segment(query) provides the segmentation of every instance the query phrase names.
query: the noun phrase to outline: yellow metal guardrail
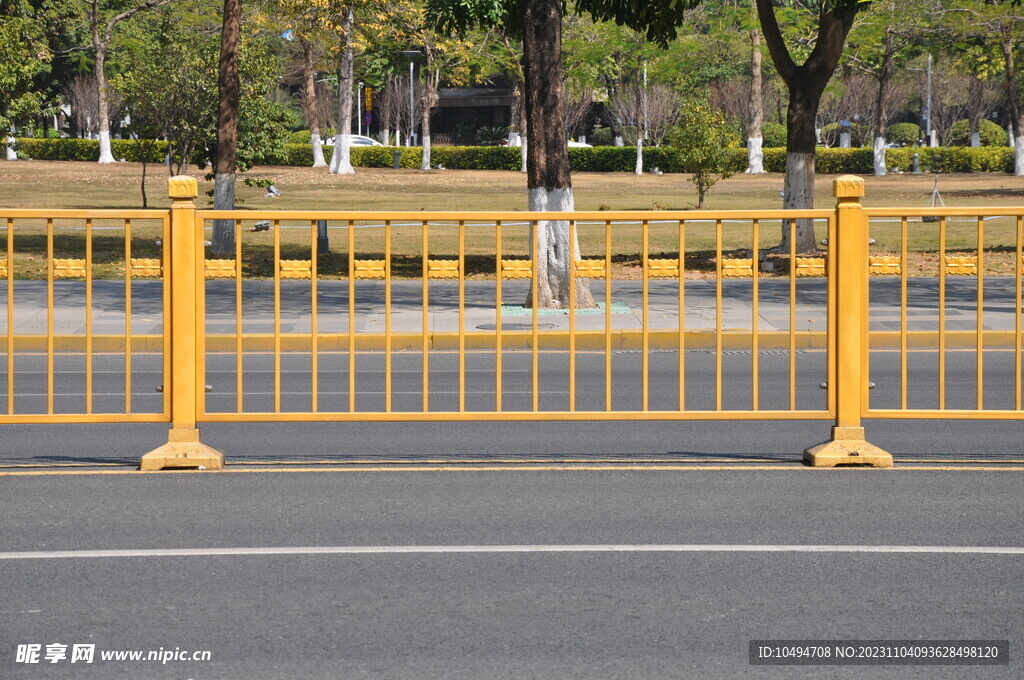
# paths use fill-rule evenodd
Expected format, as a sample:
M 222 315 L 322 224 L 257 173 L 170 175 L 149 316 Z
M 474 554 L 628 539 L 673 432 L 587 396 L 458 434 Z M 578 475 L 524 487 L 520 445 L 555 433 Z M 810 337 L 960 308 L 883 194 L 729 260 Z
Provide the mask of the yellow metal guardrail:
M 834 182 L 836 209 L 803 211 L 495 213 L 370 213 L 196 210 L 196 180 L 172 177 L 170 211 L 5 211 L 8 256 L 0 262 L 0 280 L 6 280 L 6 412 L 0 422 L 171 422 L 168 443 L 142 457 L 142 469 L 222 466 L 223 455 L 200 442 L 197 422 L 268 421 L 832 419 L 832 438 L 804 453 L 814 466 L 846 464 L 892 465 L 890 455 L 865 441 L 862 417 L 1024 417 L 1021 407 L 1021 209 L 951 210 L 864 209 L 862 179 L 847 175 Z M 985 219 L 1015 219 L 1015 327 L 985 328 Z M 909 318 L 909 222 L 917 216 L 938 229 L 938 328 L 925 330 Z M 96 224 L 123 233 L 123 293 L 112 314 L 123 314 L 124 332 L 94 332 L 94 244 Z M 570 259 L 567 308 L 553 314 L 540 309 L 537 282 L 541 272 L 534 232 L 553 224 L 568 230 L 569 242 L 586 244 Z M 965 347 L 977 351 L 976 408 L 946 408 L 946 356 Z M 984 349 L 997 346 L 1013 355 L 1015 398 L 1012 408 L 985 409 Z M 45 329 L 15 324 L 32 306 L 17 306 L 16 272 L 45 257 L 46 276 Z M 901 379 L 899 407 L 872 405 L 870 374 L 875 348 L 898 349 Z M 133 408 L 133 355 L 160 350 L 161 406 L 144 414 Z M 946 328 L 946 276 L 976 277 L 977 328 Z M 917 353 L 938 353 L 938 408 L 910 408 L 908 385 Z M 162 279 L 162 317 L 147 333 L 133 331 L 133 279 Z M 899 330 L 872 326 L 872 275 L 900 277 Z M 101 355 L 123 372 L 123 408 L 94 410 L 94 360 Z M 56 357 L 79 356 L 84 363 L 84 404 L 55 403 Z M 46 359 L 45 406 L 26 407 L 15 386 L 17 361 Z M 84 329 L 64 333 L 53 290 L 64 277 L 83 290 Z M 976 253 L 946 253 L 946 220 L 962 215 L 977 219 Z M 813 221 L 826 228 L 825 253 L 806 257 L 796 251 L 797 221 Z M 234 256 L 205 257 L 205 230 L 218 221 L 234 227 Z M 900 224 L 899 253 L 872 253 L 868 231 L 894 216 Z M 157 257 L 135 257 L 133 222 L 156 220 Z M 55 246 L 55 231 L 62 224 L 82 224 L 84 259 Z M 797 362 L 808 355 L 820 363 L 821 397 L 798 396 L 809 378 Z M 762 236 L 774 222 L 789 230 L 788 252 L 767 253 Z M 586 282 L 597 287 L 597 311 L 577 309 Z M 34 261 L 16 252 L 15 241 L 45 240 Z M 322 250 L 327 225 L 344 236 L 338 254 Z M 821 319 L 798 296 L 798 278 L 804 295 L 817 296 Z M 635 268 L 623 268 L 623 253 L 640 252 Z M 779 327 L 761 328 L 769 315 Z
M 899 351 L 899 384 L 898 403 L 891 406 L 875 406 L 867 395 L 864 399 L 864 415 L 873 418 L 916 418 L 1023 419 L 1022 398 L 1022 280 L 1024 276 L 1024 208 L 989 207 L 985 208 L 942 208 L 938 209 L 870 208 L 864 210 L 865 217 L 876 229 L 886 222 L 899 224 L 899 255 L 871 257 L 871 272 L 899 275 L 899 331 L 891 333 L 892 347 Z M 927 274 L 937 282 L 937 289 L 928 292 L 936 297 L 934 330 L 910 330 L 908 297 L 910 285 L 910 244 L 915 236 L 936 241 L 938 258 Z M 937 402 L 927 407 L 910 406 L 910 351 L 922 336 L 927 340 L 924 345 L 935 350 Z M 950 387 L 947 378 L 947 366 L 954 352 L 973 351 L 975 355 L 973 404 L 949 408 Z M 1006 359 L 998 352 L 1011 354 L 1013 377 L 1013 395 L 1000 409 L 986 405 L 986 351 L 995 358 Z M 949 277 L 956 277 L 957 293 L 956 315 L 961 317 L 964 310 L 973 311 L 972 330 L 950 330 Z M 1013 277 L 1012 293 L 1006 285 L 996 300 L 986 300 L 986 280 L 994 276 L 988 265 L 988 257 L 1003 259 L 995 264 L 1005 283 L 1006 273 Z M 1005 308 L 1006 301 L 1012 303 L 1011 328 L 985 329 L 986 309 Z M 998 246 L 986 242 L 986 223 L 991 220 L 1001 233 Z M 958 230 L 956 250 L 950 253 L 950 230 Z M 1010 362 L 1002 361 L 998 375 L 1003 378 Z M 910 221 L 921 222 L 911 231 Z
M 131 246 L 139 230 L 156 235 L 156 240 L 170 240 L 170 213 L 165 210 L 1 210 L 0 223 L 6 227 L 0 271 L 0 283 L 5 289 L 6 308 L 0 339 L 0 350 L 5 356 L 6 391 L 0 413 L 0 423 L 93 422 L 170 422 L 170 394 L 139 409 L 133 398 L 133 361 L 139 352 L 162 358 L 161 373 L 169 372 L 170 334 L 133 332 L 133 280 L 144 277 L 160 277 L 165 266 L 161 259 L 134 258 Z M 103 334 L 95 331 L 94 287 L 95 283 L 93 246 L 99 231 L 116 233 L 121 240 L 123 292 L 116 315 L 123 318 L 123 332 L 117 333 L 105 323 Z M 69 355 L 81 358 L 82 370 L 68 371 L 56 366 L 57 358 Z M 99 375 L 105 389 L 114 389 L 117 394 L 103 392 L 103 405 L 97 406 L 94 385 Z M 21 352 L 29 363 L 43 364 L 40 370 L 18 370 L 16 359 Z M 41 290 L 35 281 L 18 283 L 19 273 L 25 270 L 46 281 Z M 83 257 L 57 257 L 58 247 L 69 248 L 68 239 Z M 35 392 L 18 394 L 19 371 Z M 105 367 L 98 371 L 93 364 L 97 356 L 103 354 Z M 56 300 L 58 286 L 72 293 Z M 122 362 L 113 370 L 107 365 L 114 356 Z M 124 376 L 121 384 L 111 385 L 111 375 Z M 16 322 L 24 320 L 28 328 L 18 334 Z M 166 318 L 168 295 L 163 294 L 163 314 Z M 74 394 L 59 392 L 63 388 L 83 390 Z M 71 323 L 82 326 L 77 333 L 68 329 Z M 15 248 L 27 242 L 27 252 Z M 68 374 L 82 375 L 80 382 Z M 72 318 L 81 312 L 81 321 Z

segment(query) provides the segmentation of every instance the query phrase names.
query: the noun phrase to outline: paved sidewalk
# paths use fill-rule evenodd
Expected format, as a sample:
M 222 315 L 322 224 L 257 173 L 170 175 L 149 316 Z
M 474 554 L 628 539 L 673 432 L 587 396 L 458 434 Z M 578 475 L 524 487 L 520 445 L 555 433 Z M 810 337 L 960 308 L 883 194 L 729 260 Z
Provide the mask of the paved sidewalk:
M 98 281 L 93 284 L 93 334 L 123 334 L 125 327 L 124 283 L 119 281 Z M 15 282 L 15 333 L 20 334 L 46 334 L 47 283 L 39 281 Z M 399 333 L 420 333 L 423 329 L 423 303 L 421 282 L 401 280 L 392 282 L 391 331 Z M 60 335 L 85 333 L 85 287 L 82 281 L 57 281 L 54 287 L 55 310 L 54 331 Z M 985 280 L 984 329 L 1011 331 L 1015 326 L 1015 289 L 1012 277 L 990 277 Z M 977 288 L 975 278 L 948 278 L 946 284 L 946 329 L 951 331 L 976 329 Z M 160 334 L 162 327 L 162 284 L 157 281 L 134 281 L 132 288 L 132 334 Z M 318 281 L 317 324 L 320 333 L 342 333 L 348 330 L 348 281 Z M 274 332 L 274 287 L 272 281 L 245 281 L 243 288 L 243 320 L 246 333 Z M 789 330 L 790 308 L 788 280 L 760 280 L 759 289 L 758 330 L 763 331 Z M 908 328 L 913 331 L 938 329 L 938 280 L 919 277 L 908 282 Z M 312 324 L 309 281 L 281 281 L 281 331 L 287 333 L 309 333 Z M 383 281 L 357 281 L 355 332 L 380 334 L 385 328 L 385 286 Z M 494 281 L 466 281 L 464 328 L 468 331 L 493 331 L 496 323 Z M 716 328 L 715 282 L 689 279 L 685 284 L 685 327 L 690 331 Z M 874 279 L 871 283 L 871 330 L 900 330 L 900 283 L 898 279 Z M 428 329 L 432 332 L 457 331 L 459 325 L 457 281 L 432 281 L 429 290 Z M 750 330 L 753 321 L 751 280 L 727 280 L 723 281 L 722 328 L 728 330 Z M 208 281 L 207 286 L 207 333 L 230 334 L 235 331 L 235 290 L 233 281 Z M 825 330 L 826 294 L 823 278 L 797 281 L 796 330 Z M 642 282 L 638 281 L 614 281 L 613 286 L 612 330 L 642 330 Z M 649 282 L 648 323 L 650 330 L 678 328 L 678 280 Z M 528 331 L 532 326 L 532 311 L 521 306 L 529 291 L 527 281 L 508 281 L 503 284 L 503 329 Z M 604 330 L 605 314 L 601 309 L 578 311 L 575 321 L 578 330 Z M 538 325 L 543 330 L 567 329 L 569 320 L 565 310 L 541 310 Z M 590 285 L 596 301 L 604 305 L 604 281 L 595 281 Z M 0 333 L 6 333 L 7 316 L 0 313 Z M 0 281 L 0 301 L 6 300 L 6 281 Z

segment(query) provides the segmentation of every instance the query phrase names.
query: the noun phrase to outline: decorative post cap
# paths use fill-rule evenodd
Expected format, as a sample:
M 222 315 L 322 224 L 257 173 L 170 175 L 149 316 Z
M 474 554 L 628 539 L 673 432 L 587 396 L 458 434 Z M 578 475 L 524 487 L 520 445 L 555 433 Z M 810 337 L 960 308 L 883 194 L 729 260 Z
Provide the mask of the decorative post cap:
M 865 196 L 864 181 L 861 177 L 853 175 L 844 175 L 837 178 L 833 181 L 833 194 L 835 198 L 856 198 Z
M 172 177 L 168 180 L 168 194 L 171 199 L 188 200 L 197 198 L 198 194 L 198 186 L 195 178 L 187 175 L 181 175 Z

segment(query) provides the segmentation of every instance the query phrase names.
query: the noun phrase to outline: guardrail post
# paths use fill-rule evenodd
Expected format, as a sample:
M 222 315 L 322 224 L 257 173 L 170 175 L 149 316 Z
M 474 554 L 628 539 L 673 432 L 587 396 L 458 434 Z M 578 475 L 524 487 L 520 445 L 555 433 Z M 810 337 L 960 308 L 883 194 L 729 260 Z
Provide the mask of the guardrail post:
M 831 439 L 804 451 L 804 461 L 813 467 L 833 467 L 837 465 L 870 465 L 878 467 L 892 467 L 893 462 L 890 454 L 866 441 L 861 419 L 867 400 L 868 333 L 867 322 L 869 233 L 868 222 L 859 199 L 864 196 L 864 181 L 860 177 L 845 175 L 834 180 L 833 189 L 837 201 L 835 239 L 830 255 L 835 258 L 833 272 L 837 278 L 835 299 L 828 301 L 836 306 L 836 351 L 832 355 L 835 397 L 836 420 Z
M 177 176 L 169 179 L 168 192 L 172 200 L 170 234 L 170 247 L 169 270 L 165 268 L 164 274 L 170 285 L 165 285 L 165 293 L 170 295 L 171 317 L 164 320 L 164 332 L 171 334 L 171 370 L 165 381 L 164 390 L 170 390 L 171 422 L 167 443 L 144 455 L 140 465 L 140 470 L 158 470 L 168 468 L 191 468 L 220 469 L 223 465 L 223 453 L 202 443 L 196 423 L 197 407 L 200 384 L 197 374 L 198 333 L 203 332 L 202 317 L 198 309 L 198 286 L 203 285 L 201 274 L 204 249 L 200 230 L 197 226 L 195 200 L 198 194 L 195 177 Z

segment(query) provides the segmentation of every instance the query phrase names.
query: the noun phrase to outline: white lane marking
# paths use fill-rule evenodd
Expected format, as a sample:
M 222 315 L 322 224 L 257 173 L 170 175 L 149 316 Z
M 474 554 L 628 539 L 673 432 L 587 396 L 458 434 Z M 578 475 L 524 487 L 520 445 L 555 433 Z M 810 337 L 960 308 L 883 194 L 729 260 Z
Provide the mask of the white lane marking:
M 574 553 L 628 553 L 651 552 L 699 553 L 712 552 L 739 553 L 812 553 L 951 554 L 973 554 L 1024 555 L 1024 547 L 1006 546 L 926 546 L 904 545 L 767 545 L 745 544 L 610 544 L 598 545 L 530 545 L 342 546 L 205 548 L 42 551 L 0 553 L 0 560 L 35 559 L 235 556 L 402 554 Z

